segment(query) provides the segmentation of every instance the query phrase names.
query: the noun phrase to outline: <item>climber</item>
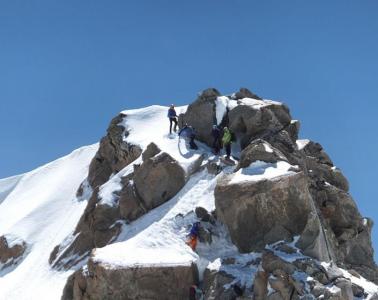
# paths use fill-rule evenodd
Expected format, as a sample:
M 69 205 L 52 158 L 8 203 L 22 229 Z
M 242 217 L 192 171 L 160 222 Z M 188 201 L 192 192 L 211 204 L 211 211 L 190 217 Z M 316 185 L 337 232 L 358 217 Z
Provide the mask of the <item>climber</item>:
M 195 222 L 192 226 L 192 227 L 188 236 L 188 238 L 186 242 L 187 245 L 191 247 L 193 251 L 196 249 L 198 236 L 200 227 L 200 222 Z
M 218 155 L 220 151 L 221 145 L 221 139 L 220 141 L 221 136 L 221 132 L 220 128 L 216 125 L 213 125 L 212 133 L 213 139 L 213 148 L 214 154 Z
M 197 150 L 198 148 L 194 141 L 195 137 L 195 131 L 193 127 L 192 126 L 188 126 L 188 124 L 185 124 L 183 128 L 179 131 L 179 135 L 180 137 L 184 137 L 185 139 L 189 139 L 189 143 L 190 149 Z
M 189 299 L 192 300 L 203 300 L 204 298 L 203 292 L 202 291 L 198 286 L 194 285 L 193 284 L 190 288 L 189 293 Z
M 231 144 L 233 140 L 233 136 L 231 131 L 230 131 L 228 127 L 224 127 L 224 131 L 222 139 L 222 143 L 225 149 L 226 153 L 226 159 L 230 160 L 231 150 Z
M 178 121 L 177 120 L 177 115 L 174 106 L 174 104 L 171 104 L 169 109 L 167 117 L 169 118 L 170 124 L 170 134 L 172 134 L 172 125 L 174 122 L 174 127 L 173 129 L 175 133 L 177 130 Z

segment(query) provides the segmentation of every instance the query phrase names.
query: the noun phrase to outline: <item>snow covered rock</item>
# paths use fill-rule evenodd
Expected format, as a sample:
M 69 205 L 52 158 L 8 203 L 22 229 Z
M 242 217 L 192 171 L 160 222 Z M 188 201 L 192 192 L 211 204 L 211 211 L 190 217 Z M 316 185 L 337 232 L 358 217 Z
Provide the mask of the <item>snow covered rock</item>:
M 228 112 L 228 120 L 231 131 L 235 133 L 236 137 L 240 140 L 240 144 L 242 149 L 243 149 L 250 144 L 251 140 L 259 137 L 271 135 L 283 129 L 290 124 L 291 120 L 289 109 L 284 104 L 266 100 L 265 101 L 246 98 L 238 101 L 238 105 L 236 106 Z
M 99 149 L 92 161 L 89 168 L 88 181 L 92 188 L 95 188 L 101 185 L 107 181 L 112 173 L 117 173 L 127 165 L 136 159 L 140 155 L 142 151 L 139 146 L 129 143 L 124 140 L 124 137 L 128 135 L 127 129 L 121 123 L 126 116 L 121 113 L 112 120 L 108 128 L 106 136 L 102 138 Z
M 252 142 L 241 152 L 241 156 L 236 170 L 238 170 L 241 168 L 245 168 L 249 166 L 254 162 L 259 161 L 270 163 L 274 163 L 278 161 L 287 161 L 287 159 L 283 153 L 273 147 L 267 142 L 261 139 L 257 139 Z
M 0 271 L 8 267 L 18 263 L 18 262 L 25 252 L 26 248 L 26 243 L 23 241 L 19 239 L 13 237 L 7 236 L 0 236 Z
M 110 299 L 118 300 L 125 299 L 168 299 L 166 300 L 188 299 L 190 285 L 191 286 L 198 283 L 197 267 L 193 264 L 189 265 L 142 266 L 115 268 L 111 266 L 94 262 L 90 259 L 87 269 L 81 269 L 72 275 L 65 288 L 62 300 L 73 300 L 91 299 L 95 300 Z
M 240 88 L 240 90 L 232 95 L 231 98 L 235 100 L 241 100 L 239 99 L 249 98 L 253 99 L 262 100 L 262 98 L 258 96 L 249 90 L 250 89 L 244 88 Z
M 271 179 L 263 178 L 259 178 L 259 170 L 256 170 L 256 175 L 243 175 L 245 169 L 241 169 L 236 174 L 225 176 L 218 181 L 214 194 L 218 219 L 222 221 L 228 228 L 232 240 L 241 252 L 247 252 L 264 249 L 265 245 L 276 242 L 283 239 L 289 239 L 294 236 L 302 233 L 306 225 L 311 208 L 311 196 L 308 190 L 306 177 L 303 172 L 297 173 L 284 173 L 279 176 L 275 176 Z M 241 182 L 234 179 L 239 176 L 241 177 Z M 267 172 L 265 168 L 260 172 Z

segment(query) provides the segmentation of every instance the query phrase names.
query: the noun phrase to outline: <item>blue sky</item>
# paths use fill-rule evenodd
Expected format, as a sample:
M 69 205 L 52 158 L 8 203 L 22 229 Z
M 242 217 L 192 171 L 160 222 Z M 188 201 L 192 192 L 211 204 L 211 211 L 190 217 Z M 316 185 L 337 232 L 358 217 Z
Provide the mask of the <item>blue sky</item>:
M 0 149 L 0 178 L 25 172 L 68 153 L 75 148 L 98 141 L 104 134 L 110 119 L 121 110 L 155 104 L 188 103 L 195 99 L 197 92 L 208 87 L 215 87 L 224 93 L 231 93 L 244 85 L 265 98 L 284 101 L 290 106 L 293 117 L 302 121 L 301 136 L 320 142 L 334 161 L 350 180 L 352 193 L 363 215 L 378 220 L 377 197 L 375 188 L 377 163 L 378 65 L 378 2 L 374 0 L 360 1 L 239 1 L 206 0 L 194 1 L 36 1 L 0 0 L 0 130 L 2 143 Z M 376 228 L 373 235 L 377 250 L 378 238 Z

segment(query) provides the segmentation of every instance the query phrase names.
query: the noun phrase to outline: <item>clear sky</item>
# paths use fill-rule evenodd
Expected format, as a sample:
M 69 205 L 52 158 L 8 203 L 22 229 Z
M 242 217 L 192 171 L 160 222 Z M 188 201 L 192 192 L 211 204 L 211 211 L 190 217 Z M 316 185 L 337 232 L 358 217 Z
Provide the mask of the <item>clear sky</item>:
M 215 87 L 226 94 L 245 86 L 264 98 L 284 101 L 290 106 L 293 117 L 302 121 L 301 136 L 320 142 L 349 179 L 352 193 L 363 215 L 372 217 L 377 223 L 378 219 L 376 180 L 378 140 L 377 136 L 378 94 L 378 0 L 356 1 L 302 1 L 193 0 L 189 1 L 100 1 L 96 0 L 70 1 L 38 1 L 0 0 L 0 158 L 0 178 L 28 171 L 68 153 L 75 148 L 96 142 L 103 136 L 110 119 L 123 109 L 140 107 L 152 104 L 185 104 L 195 99 L 197 92 L 208 87 Z M 375 247 L 378 251 L 378 230 L 374 229 Z

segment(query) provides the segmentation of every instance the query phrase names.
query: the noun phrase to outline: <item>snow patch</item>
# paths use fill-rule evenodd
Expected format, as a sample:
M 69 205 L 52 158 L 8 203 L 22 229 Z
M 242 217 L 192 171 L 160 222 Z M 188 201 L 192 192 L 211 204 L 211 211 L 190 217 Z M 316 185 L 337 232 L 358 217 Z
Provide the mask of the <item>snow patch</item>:
M 293 171 L 288 170 L 293 167 L 293 166 L 288 163 L 284 161 L 279 161 L 276 163 L 268 163 L 261 161 L 257 161 L 253 163 L 248 167 L 238 170 L 233 176 L 229 183 L 231 184 L 235 184 L 248 181 L 257 181 L 265 179 L 272 179 L 281 176 L 285 176 L 295 174 L 297 174 Z
M 216 104 L 216 115 L 217 125 L 220 125 L 222 121 L 224 116 L 226 115 L 227 110 L 229 111 L 236 107 L 238 104 L 236 100 L 232 100 L 225 96 L 219 96 L 221 97 L 217 97 Z
M 134 171 L 134 165 L 142 162 L 141 156 L 133 162 L 128 165 L 119 172 L 117 174 L 113 174 L 108 181 L 101 186 L 99 192 L 99 196 L 100 200 L 98 204 L 111 206 L 118 205 L 117 201 L 118 197 L 114 194 L 120 191 L 123 187 L 121 183 L 123 177 L 125 177 L 130 174 Z
M 298 149 L 298 150 L 302 150 L 309 142 L 310 144 L 310 140 L 306 139 L 300 139 L 296 141 L 296 142 Z

